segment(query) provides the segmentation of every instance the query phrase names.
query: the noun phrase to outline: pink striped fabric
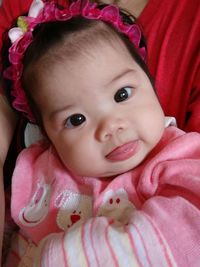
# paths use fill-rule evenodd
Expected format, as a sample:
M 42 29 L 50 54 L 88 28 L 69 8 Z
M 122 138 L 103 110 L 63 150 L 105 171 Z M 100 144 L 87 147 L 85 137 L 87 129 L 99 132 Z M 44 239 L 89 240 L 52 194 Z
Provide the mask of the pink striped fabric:
M 81 226 L 76 227 L 65 233 L 52 234 L 42 241 L 36 253 L 35 258 L 37 261 L 35 266 L 42 267 L 54 267 L 52 266 L 67 267 L 73 266 L 80 267 L 99 267 L 103 266 L 116 267 L 127 267 L 131 266 L 136 267 L 153 267 L 157 266 L 162 267 L 168 267 L 177 266 L 175 262 L 169 247 L 162 235 L 156 227 L 146 215 L 141 212 L 136 212 L 133 216 L 132 220 L 133 222 L 126 226 L 103 217 L 97 217 L 89 220 Z

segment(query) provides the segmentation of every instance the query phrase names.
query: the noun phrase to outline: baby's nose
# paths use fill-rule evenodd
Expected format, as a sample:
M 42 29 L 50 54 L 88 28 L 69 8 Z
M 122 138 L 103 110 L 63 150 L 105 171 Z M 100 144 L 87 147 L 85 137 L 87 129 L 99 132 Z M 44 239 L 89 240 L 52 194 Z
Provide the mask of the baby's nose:
M 121 120 L 123 119 L 111 118 L 107 118 L 102 121 L 99 126 L 96 133 L 97 139 L 102 142 L 107 141 L 112 138 L 115 137 L 117 137 L 117 135 L 122 133 L 127 127 L 125 121 Z

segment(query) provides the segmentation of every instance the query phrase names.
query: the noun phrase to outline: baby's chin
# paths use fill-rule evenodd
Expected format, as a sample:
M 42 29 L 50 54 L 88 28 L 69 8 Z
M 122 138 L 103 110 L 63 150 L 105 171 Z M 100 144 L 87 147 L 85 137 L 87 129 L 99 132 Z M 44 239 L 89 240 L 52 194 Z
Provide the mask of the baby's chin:
M 134 169 L 132 168 L 136 168 L 132 166 L 131 167 L 123 168 L 124 169 L 113 170 L 109 170 L 99 173 L 94 174 L 96 173 L 92 174 L 94 175 L 88 174 L 90 175 L 84 175 L 82 176 L 89 177 L 94 177 L 102 179 L 102 180 L 107 179 L 113 179 L 120 175 L 121 175 L 130 171 Z
M 139 166 L 144 160 L 143 158 L 142 160 L 140 160 L 136 162 L 135 161 L 126 163 L 126 164 L 121 163 L 122 167 L 121 166 L 115 169 L 105 172 L 101 175 L 95 177 L 103 178 L 107 178 L 105 177 L 109 178 L 111 177 L 113 178 L 123 174 L 131 171 Z

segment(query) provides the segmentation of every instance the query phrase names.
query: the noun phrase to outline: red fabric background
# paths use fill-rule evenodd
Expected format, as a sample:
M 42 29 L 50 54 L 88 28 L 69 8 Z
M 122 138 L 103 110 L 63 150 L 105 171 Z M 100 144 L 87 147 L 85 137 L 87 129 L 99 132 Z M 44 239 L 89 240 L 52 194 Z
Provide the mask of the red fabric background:
M 178 0 L 149 0 L 139 19 L 142 26 L 147 40 L 148 54 L 148 61 L 149 69 L 156 81 L 157 92 L 162 106 L 166 115 L 176 117 L 179 127 L 187 131 L 200 131 L 200 74 L 199 70 L 200 54 L 200 4 L 199 0 L 190 1 L 186 0 L 176 1 Z

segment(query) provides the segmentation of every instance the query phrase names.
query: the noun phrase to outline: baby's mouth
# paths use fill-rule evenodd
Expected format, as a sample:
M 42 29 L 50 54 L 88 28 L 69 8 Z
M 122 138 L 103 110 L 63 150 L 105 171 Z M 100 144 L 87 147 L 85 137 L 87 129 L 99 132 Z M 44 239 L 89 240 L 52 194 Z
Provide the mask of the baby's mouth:
M 110 152 L 105 156 L 108 160 L 113 161 L 122 161 L 128 159 L 133 156 L 138 152 L 139 148 L 139 140 L 135 140 L 130 142 L 129 142 L 117 147 Z

